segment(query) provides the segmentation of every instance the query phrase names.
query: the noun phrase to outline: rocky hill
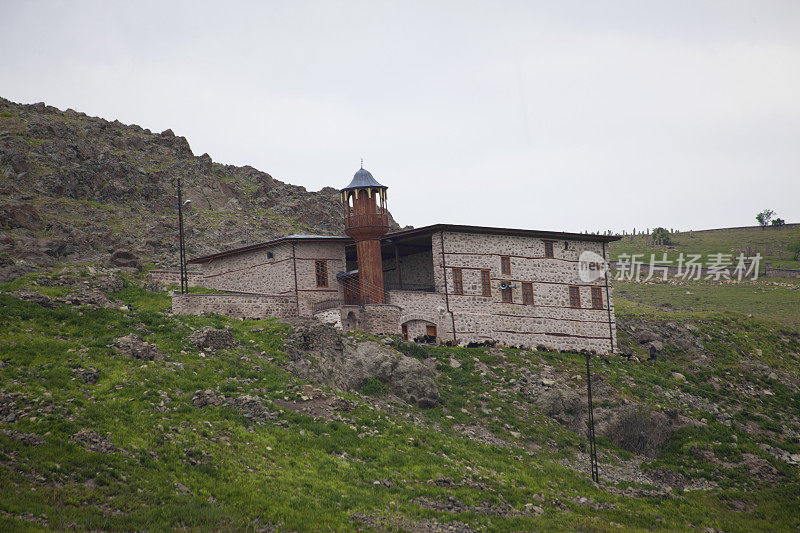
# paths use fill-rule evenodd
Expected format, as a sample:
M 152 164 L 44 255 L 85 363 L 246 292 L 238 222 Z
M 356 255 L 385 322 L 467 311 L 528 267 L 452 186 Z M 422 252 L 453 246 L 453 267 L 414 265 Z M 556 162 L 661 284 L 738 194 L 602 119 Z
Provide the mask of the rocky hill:
M 0 275 L 0 279 L 10 279 L 35 266 L 78 261 L 106 262 L 115 249 L 128 249 L 143 262 L 151 261 L 165 265 L 176 264 L 177 238 L 175 179 L 182 176 L 185 197 L 192 200 L 185 220 L 189 256 L 208 253 L 297 232 L 338 234 L 342 232 L 339 192 L 329 187 L 311 193 L 303 187 L 287 184 L 249 166 L 239 167 L 214 163 L 207 153 L 195 157 L 187 140 L 169 130 L 157 134 L 141 127 L 89 116 L 70 109 L 63 111 L 44 104 L 22 105 L 0 98 Z

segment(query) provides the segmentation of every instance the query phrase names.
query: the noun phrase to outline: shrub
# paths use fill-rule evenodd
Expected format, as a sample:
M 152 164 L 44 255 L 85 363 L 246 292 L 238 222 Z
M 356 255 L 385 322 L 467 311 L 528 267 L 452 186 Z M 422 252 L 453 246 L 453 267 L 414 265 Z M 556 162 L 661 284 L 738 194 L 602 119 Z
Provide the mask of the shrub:
M 672 435 L 672 425 L 668 417 L 662 413 L 654 412 L 646 407 L 638 406 L 624 409 L 610 424 L 604 433 L 619 447 L 632 453 L 654 456 Z
M 763 230 L 763 228 L 767 226 L 774 215 L 774 210 L 766 209 L 756 215 L 756 219 Z
M 393 344 L 395 348 L 402 353 L 407 356 L 419 359 L 426 359 L 428 356 L 427 352 L 424 347 L 412 342 L 401 342 Z
M 359 391 L 361 394 L 369 396 L 378 396 L 382 395 L 386 393 L 386 386 L 382 381 L 375 377 L 371 377 L 366 380 L 362 385 Z

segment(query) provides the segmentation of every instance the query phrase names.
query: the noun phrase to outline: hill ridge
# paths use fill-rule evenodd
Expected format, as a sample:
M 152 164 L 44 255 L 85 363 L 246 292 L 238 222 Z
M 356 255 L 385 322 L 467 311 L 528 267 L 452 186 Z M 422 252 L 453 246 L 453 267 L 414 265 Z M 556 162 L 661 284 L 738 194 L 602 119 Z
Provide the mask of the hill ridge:
M 205 254 L 292 233 L 343 234 L 338 190 L 328 187 L 315 191 L 280 181 L 249 165 L 239 166 L 214 163 L 208 154 L 194 155 L 186 138 L 175 135 L 170 128 L 158 134 L 134 124 L 128 125 L 68 109 L 63 111 L 43 103 L 19 104 L 0 97 L 0 279 L 10 279 L 36 266 L 47 266 L 65 262 L 104 262 L 115 249 L 128 248 L 143 262 L 150 261 L 167 266 L 176 263 L 177 240 L 174 179 L 180 174 L 184 184 L 184 197 L 192 201 L 186 216 L 186 233 L 189 256 Z

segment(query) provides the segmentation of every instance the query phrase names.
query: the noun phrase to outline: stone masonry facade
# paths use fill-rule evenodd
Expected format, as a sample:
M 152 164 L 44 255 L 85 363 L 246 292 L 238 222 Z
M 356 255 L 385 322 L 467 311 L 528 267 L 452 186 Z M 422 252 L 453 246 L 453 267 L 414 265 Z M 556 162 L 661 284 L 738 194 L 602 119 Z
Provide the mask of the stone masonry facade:
M 211 293 L 209 294 L 176 294 L 172 300 L 173 312 L 177 314 L 193 314 L 198 315 L 214 313 L 239 318 L 248 318 L 261 319 L 274 317 L 279 318 L 287 318 L 297 316 L 296 300 L 290 296 L 277 296 L 241 293 Z
M 602 240 L 562 233 L 556 237 L 540 236 L 534 232 L 483 229 L 479 232 L 440 230 L 429 233 L 429 245 L 417 240 L 395 259 L 386 244 L 383 266 L 386 304 L 346 305 L 337 274 L 347 271 L 347 247 L 353 244 L 345 239 L 285 240 L 272 245 L 204 258 L 196 283 L 225 293 L 176 295 L 172 304 L 175 313 L 215 312 L 239 317 L 292 316 L 314 316 L 343 329 L 360 329 L 373 333 L 405 334 L 411 339 L 434 332 L 440 341 L 462 344 L 491 340 L 508 345 L 591 351 L 608 354 L 617 347 L 612 291 L 605 276 L 587 283 L 579 278 L 578 257 L 587 250 L 607 259 L 607 246 Z M 325 283 L 319 284 L 319 261 L 324 261 Z M 501 282 L 511 286 L 501 291 Z
M 587 250 L 608 258 L 602 242 L 578 240 L 554 240 L 518 236 L 441 232 L 432 236 L 434 261 L 433 269 L 437 292 L 445 294 L 451 318 L 450 324 L 443 323 L 440 335 L 443 339 L 454 339 L 459 342 L 493 340 L 509 345 L 540 346 L 557 349 L 584 349 L 606 354 L 616 348 L 616 332 L 612 294 L 605 276 L 590 283 L 581 282 L 578 270 L 578 257 Z M 500 282 L 510 283 L 510 301 L 503 301 Z M 483 293 L 482 271 L 489 271 L 489 296 Z M 523 283 L 530 284 L 532 298 L 525 302 L 523 296 Z M 454 268 L 461 271 L 461 291 L 456 291 Z M 553 257 L 545 257 L 545 241 L 552 243 Z M 501 257 L 508 258 L 508 273 L 503 273 Z M 599 289 L 600 301 L 592 298 L 592 288 Z M 570 286 L 579 296 L 579 303 L 570 297 Z

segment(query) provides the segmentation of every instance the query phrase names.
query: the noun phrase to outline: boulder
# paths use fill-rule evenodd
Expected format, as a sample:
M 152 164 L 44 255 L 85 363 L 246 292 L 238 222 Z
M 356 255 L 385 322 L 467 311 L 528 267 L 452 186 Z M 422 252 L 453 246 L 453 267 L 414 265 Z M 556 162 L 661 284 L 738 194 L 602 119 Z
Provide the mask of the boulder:
M 116 266 L 125 267 L 139 268 L 140 265 L 137 257 L 130 249 L 124 248 L 117 248 L 112 254 L 110 258 L 111 264 Z
M 662 352 L 664 348 L 664 346 L 662 342 L 657 340 L 650 342 L 650 346 L 657 352 Z
M 645 344 L 650 343 L 654 341 L 658 338 L 656 334 L 649 330 L 640 330 L 636 336 L 641 344 Z
M 360 342 L 344 342 L 343 338 L 333 327 L 313 321 L 294 321 L 295 331 L 286 338 L 285 348 L 291 359 L 290 370 L 304 379 L 313 379 L 325 385 L 344 391 L 358 391 L 369 379 L 374 378 L 384 383 L 390 391 L 409 402 L 425 408 L 438 404 L 439 395 L 433 372 L 419 360 L 405 356 L 392 348 L 374 341 Z
M 30 229 L 41 229 L 43 226 L 43 222 L 38 212 L 33 205 L 27 204 L 13 204 L 0 207 L 0 228 L 4 227 L 11 229 L 17 228 Z
M 568 387 L 557 388 L 552 386 L 534 398 L 534 403 L 541 409 L 543 413 L 557 421 L 560 424 L 576 432 L 581 432 L 585 429 L 586 409 L 586 400 L 578 393 L 574 390 Z

